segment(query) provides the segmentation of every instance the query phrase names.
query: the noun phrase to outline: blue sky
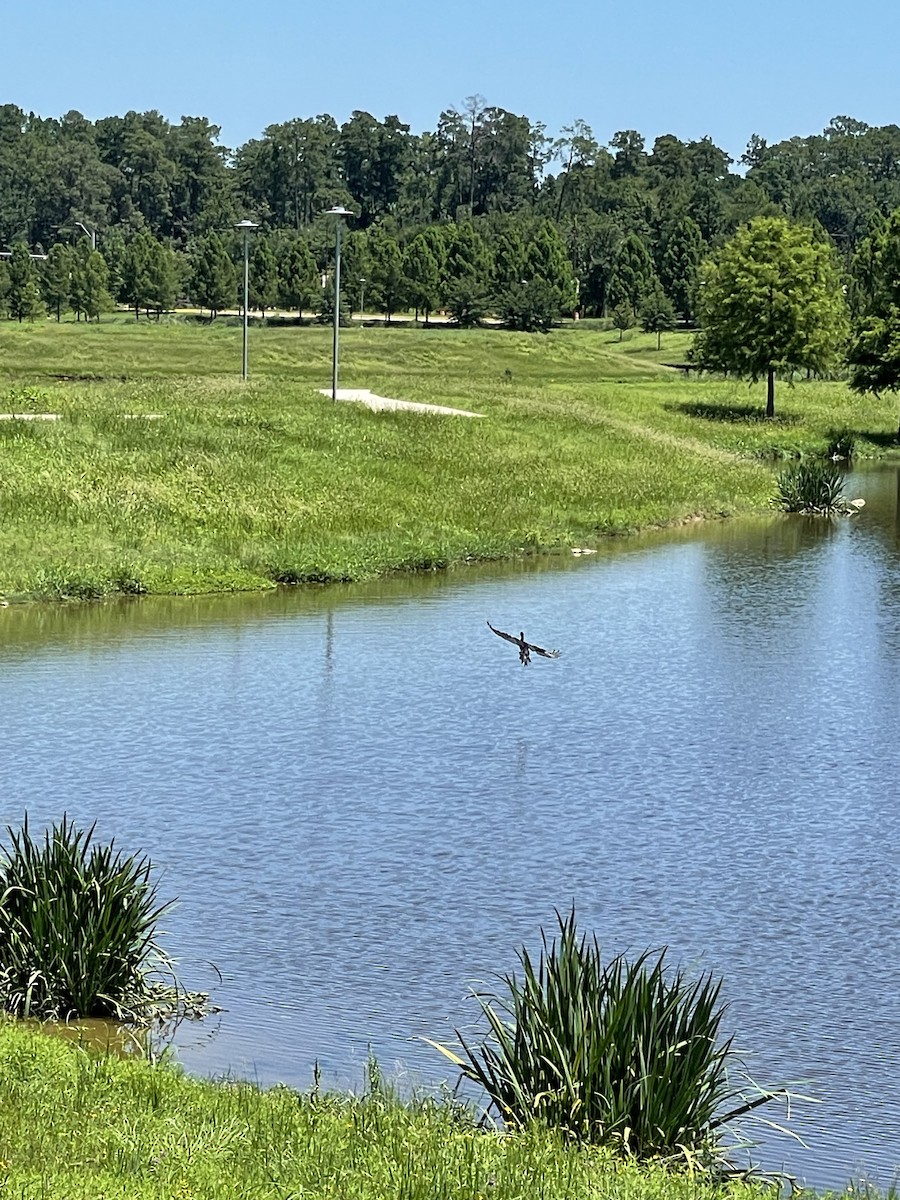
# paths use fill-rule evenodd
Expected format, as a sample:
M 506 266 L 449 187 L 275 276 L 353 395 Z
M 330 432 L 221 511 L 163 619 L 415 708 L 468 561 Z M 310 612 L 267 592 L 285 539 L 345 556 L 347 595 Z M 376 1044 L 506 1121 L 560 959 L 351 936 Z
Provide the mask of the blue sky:
M 115 0 L 33 0 L 15 5 L 8 0 L 0 24 L 4 50 L 0 72 L 0 100 L 48 117 L 76 108 L 90 118 L 156 108 L 173 122 L 185 115 L 206 116 L 222 127 L 222 141 L 231 147 L 259 134 L 270 123 L 328 112 L 342 122 L 358 107 L 381 117 L 394 112 L 417 132 L 435 127 L 440 111 L 478 92 L 487 102 L 544 122 L 552 134 L 577 117 L 586 121 L 603 144 L 619 129 L 636 128 L 651 142 L 667 131 L 687 140 L 707 135 L 737 158 L 754 132 L 770 141 L 818 132 L 838 113 L 875 124 L 900 123 L 897 49 L 900 27 L 898 0 L 859 0 L 852 6 L 829 0 L 680 1 L 538 0 L 403 0 L 237 3 L 233 0 Z

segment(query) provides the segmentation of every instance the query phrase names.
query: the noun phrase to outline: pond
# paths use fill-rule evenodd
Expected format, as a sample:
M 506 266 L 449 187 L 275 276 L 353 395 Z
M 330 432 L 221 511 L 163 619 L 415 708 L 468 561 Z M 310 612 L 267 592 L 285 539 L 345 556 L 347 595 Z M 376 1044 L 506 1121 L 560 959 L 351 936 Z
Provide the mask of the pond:
M 886 1186 L 900 1167 L 900 1013 L 896 985 L 900 954 L 900 815 L 894 790 L 900 771 L 900 530 L 895 470 L 855 473 L 848 493 L 868 499 L 860 516 L 832 522 L 780 517 L 708 524 L 611 543 L 595 556 L 468 569 L 365 586 L 258 595 L 0 610 L 0 699 L 4 715 L 0 821 L 18 826 L 26 809 L 36 826 L 67 813 L 159 865 L 162 895 L 180 897 L 166 921 L 167 941 L 189 986 L 212 988 L 221 1016 L 178 1032 L 179 1056 L 190 1070 L 308 1086 L 317 1060 L 327 1083 L 361 1086 L 368 1049 L 404 1087 L 453 1078 L 425 1038 L 449 1041 L 478 1017 L 468 990 L 515 965 L 515 954 L 574 901 L 581 926 L 596 932 L 607 954 L 668 945 L 672 961 L 724 976 L 729 1024 L 754 1079 L 772 1084 L 790 1081 L 820 1102 L 795 1106 L 790 1121 L 809 1147 L 761 1131 L 755 1158 L 821 1186 L 840 1187 L 862 1172 Z M 492 636 L 485 620 L 563 652 L 522 669 L 515 648 Z

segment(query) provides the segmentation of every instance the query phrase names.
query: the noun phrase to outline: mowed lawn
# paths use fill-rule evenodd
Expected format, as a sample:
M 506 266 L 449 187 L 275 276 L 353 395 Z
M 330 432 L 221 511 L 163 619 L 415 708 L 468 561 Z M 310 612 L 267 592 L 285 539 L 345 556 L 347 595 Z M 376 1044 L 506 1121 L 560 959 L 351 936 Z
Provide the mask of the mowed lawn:
M 321 327 L 253 327 L 250 331 L 250 382 L 240 382 L 241 330 L 237 323 L 136 322 L 118 318 L 91 327 L 76 322 L 0 323 L 0 412 L 61 414 L 58 421 L 0 420 L 0 591 L 8 597 L 95 597 L 119 591 L 172 593 L 260 588 L 283 582 L 361 579 L 389 571 L 444 567 L 470 558 L 492 558 L 590 545 L 605 536 L 692 518 L 768 510 L 779 464 L 773 456 L 824 449 L 834 434 L 849 429 L 864 453 L 893 446 L 897 419 L 891 403 L 854 397 L 841 382 L 779 383 L 776 422 L 762 421 L 763 391 L 735 380 L 689 376 L 661 364 L 683 361 L 690 338 L 678 333 L 657 339 L 570 326 L 547 335 L 444 328 L 353 328 L 342 331 L 341 385 L 478 412 L 480 419 L 402 412 L 376 413 L 320 395 L 331 375 L 331 331 Z

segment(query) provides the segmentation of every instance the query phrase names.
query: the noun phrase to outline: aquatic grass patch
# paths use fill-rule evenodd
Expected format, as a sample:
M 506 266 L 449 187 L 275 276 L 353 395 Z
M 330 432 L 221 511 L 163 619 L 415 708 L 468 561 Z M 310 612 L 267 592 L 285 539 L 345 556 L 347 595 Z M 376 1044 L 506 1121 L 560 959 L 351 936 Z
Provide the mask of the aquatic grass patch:
M 832 461 L 819 458 L 811 458 L 792 464 L 780 473 L 777 479 L 777 494 L 774 501 L 775 505 L 787 512 L 815 515 L 825 515 L 846 512 L 849 507 L 843 501 L 843 471 Z
M 302 1094 L 281 1086 L 264 1091 L 238 1080 L 207 1081 L 188 1077 L 167 1064 L 94 1056 L 84 1049 L 7 1023 L 0 1026 L 0 1194 L 46 1200 L 96 1200 L 100 1195 L 125 1200 L 285 1200 L 304 1196 L 335 1200 L 520 1200 L 531 1196 L 554 1200 L 757 1200 L 770 1193 L 757 1184 L 736 1181 L 725 1185 L 702 1174 L 619 1161 L 600 1149 L 567 1145 L 557 1133 L 535 1126 L 512 1136 L 480 1131 L 464 1108 L 441 1097 L 412 1097 L 402 1102 L 388 1087 L 365 1088 L 357 1096 L 314 1089 Z
M 64 816 L 59 824 L 45 830 L 43 838 L 33 836 L 26 818 L 20 831 L 7 827 L 8 846 L 0 859 L 0 1003 L 11 1014 L 65 1020 L 73 1016 L 137 1020 L 170 1004 L 178 989 L 171 962 L 157 942 L 157 924 L 172 902 L 160 903 L 149 860 L 94 841 L 94 827 L 79 830 Z
M 558 914 L 558 936 L 550 940 L 543 929 L 537 962 L 525 947 L 516 953 L 522 973 L 502 975 L 502 993 L 477 993 L 489 1034 L 479 1047 L 459 1035 L 463 1055 L 437 1046 L 460 1067 L 461 1077 L 482 1086 L 495 1113 L 508 1126 L 523 1128 L 537 1121 L 577 1142 L 602 1145 L 638 1158 L 684 1156 L 712 1165 L 723 1158 L 717 1131 L 733 1119 L 784 1093 L 763 1091 L 750 1101 L 734 1088 L 729 1070 L 734 1058 L 731 1039 L 720 1036 L 725 1007 L 719 1002 L 721 983 L 707 973 L 692 981 L 682 969 L 668 970 L 664 951 L 645 952 L 630 960 L 620 954 L 604 964 L 597 938 L 577 935 L 574 909 L 565 917 Z

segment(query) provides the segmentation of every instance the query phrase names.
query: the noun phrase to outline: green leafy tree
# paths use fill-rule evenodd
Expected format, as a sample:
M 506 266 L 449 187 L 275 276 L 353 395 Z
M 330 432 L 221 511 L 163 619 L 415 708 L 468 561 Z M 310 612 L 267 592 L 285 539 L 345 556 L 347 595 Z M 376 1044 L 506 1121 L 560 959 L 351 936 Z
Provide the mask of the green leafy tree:
M 123 302 L 134 308 L 135 319 L 139 320 L 141 307 L 150 308 L 153 289 L 153 262 L 155 249 L 158 244 L 153 236 L 147 231 L 142 231 L 135 236 L 127 246 L 120 265 L 121 277 L 119 297 Z
M 766 417 L 774 417 L 775 373 L 799 369 L 825 371 L 836 361 L 847 337 L 847 312 L 836 263 L 829 243 L 816 240 L 812 230 L 780 218 L 757 218 L 740 231 L 702 266 L 698 293 L 701 328 L 695 339 L 693 355 L 698 364 L 708 369 L 728 371 L 755 382 L 764 377 L 767 381 Z
M 657 349 L 661 349 L 661 339 L 662 333 L 674 329 L 676 325 L 676 315 L 673 304 L 666 295 L 659 281 L 655 281 L 653 287 L 645 297 L 640 310 L 640 320 L 642 331 L 649 333 L 655 333 L 657 337 Z
M 489 247 L 480 233 L 470 221 L 446 228 L 446 253 L 443 295 L 445 305 L 455 321 L 462 326 L 476 325 L 488 312 L 492 258 Z
M 32 320 L 45 314 L 45 310 L 40 291 L 38 272 L 27 248 L 23 243 L 17 242 L 13 247 L 8 267 L 9 283 L 6 302 L 10 317 L 20 322 L 25 319 Z
M 213 232 L 198 239 L 193 248 L 190 258 L 190 294 L 194 302 L 202 308 L 207 308 L 210 313 L 210 321 L 214 320 L 219 310 L 234 304 L 237 278 L 234 264 L 218 234 Z
M 61 314 L 69 308 L 72 295 L 72 280 L 74 265 L 74 252 L 70 246 L 57 242 L 51 246 L 41 274 L 41 291 L 48 310 L 55 313 L 57 321 L 61 321 Z
M 508 285 L 500 294 L 497 303 L 497 313 L 507 328 L 527 332 L 548 332 L 560 315 L 559 289 L 540 277 Z
M 612 314 L 613 325 L 619 332 L 619 342 L 623 340 L 625 331 L 632 328 L 635 323 L 635 315 L 631 305 L 625 302 L 621 302 L 614 307 Z
M 854 263 L 861 314 L 856 324 L 848 355 L 851 370 L 850 385 L 857 392 L 879 394 L 886 391 L 896 393 L 900 388 L 900 209 L 896 209 L 862 244 Z
M 419 233 L 407 247 L 403 259 L 403 270 L 407 281 L 409 298 L 415 306 L 417 318 L 420 311 L 424 313 L 426 324 L 430 313 L 439 304 L 440 286 L 440 269 L 438 261 L 432 250 L 431 241 L 424 233 Z
M 296 310 L 301 317 L 303 308 L 314 308 L 320 298 L 321 288 L 320 274 L 305 237 L 297 234 L 290 242 L 279 263 L 278 300 L 285 308 Z
M 170 310 L 174 307 L 181 285 L 181 264 L 179 256 L 170 247 L 155 241 L 150 250 L 148 265 L 148 287 L 147 302 L 149 307 L 155 310 L 158 318 L 162 312 Z
M 528 282 L 539 281 L 544 284 L 548 295 L 552 296 L 556 311 L 554 316 L 558 317 L 564 312 L 571 314 L 577 304 L 577 298 L 575 278 L 565 245 L 556 227 L 552 222 L 544 220 L 526 245 L 524 280 Z
M 373 304 L 379 305 L 389 322 L 393 313 L 406 306 L 408 298 L 408 284 L 404 270 L 403 256 L 395 236 L 384 227 L 374 227 L 368 234 L 369 280 L 369 289 Z
M 256 238 L 250 260 L 248 289 L 250 306 L 265 314 L 266 309 L 274 307 L 278 296 L 278 268 L 270 240 L 266 235 L 260 235 Z
M 71 304 L 79 319 L 83 314 L 86 320 L 99 320 L 100 313 L 110 304 L 110 297 L 108 291 L 109 271 L 103 255 L 98 251 L 93 249 L 87 239 L 81 239 L 74 252 L 71 282 Z

